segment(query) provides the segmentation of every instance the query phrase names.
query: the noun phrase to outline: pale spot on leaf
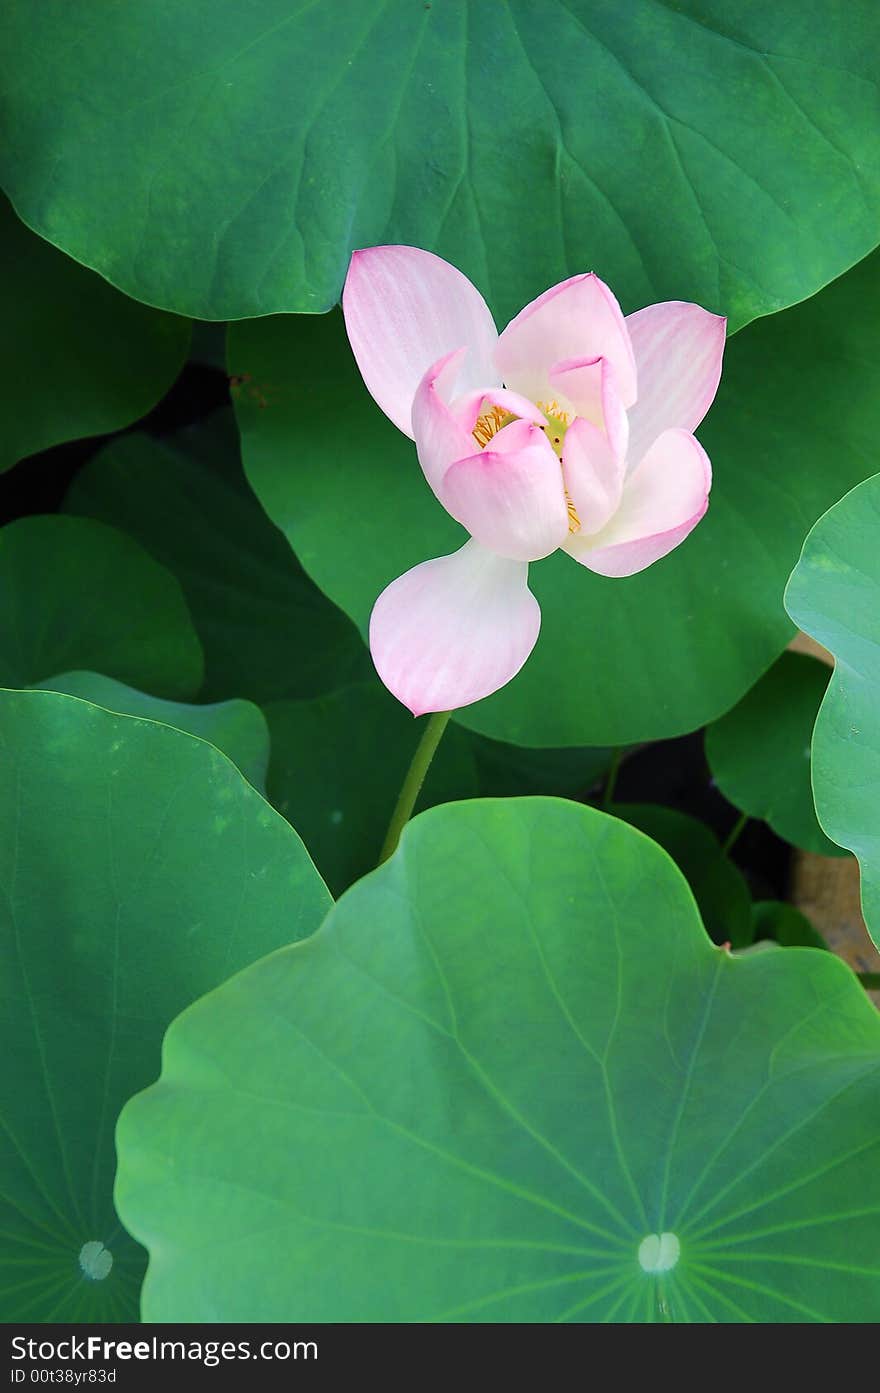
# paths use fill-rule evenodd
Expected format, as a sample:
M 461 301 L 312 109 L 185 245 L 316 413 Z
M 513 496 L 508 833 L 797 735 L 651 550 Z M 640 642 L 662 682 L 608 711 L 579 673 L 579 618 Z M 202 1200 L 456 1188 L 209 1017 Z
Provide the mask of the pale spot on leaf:
M 113 1258 L 111 1253 L 98 1239 L 84 1243 L 79 1254 L 79 1265 L 84 1275 L 91 1280 L 99 1281 L 107 1277 L 113 1265 Z
M 659 1274 L 672 1270 L 677 1264 L 680 1254 L 680 1241 L 674 1233 L 666 1232 L 659 1235 L 655 1233 L 646 1236 L 639 1245 L 638 1256 L 640 1265 L 645 1272 Z

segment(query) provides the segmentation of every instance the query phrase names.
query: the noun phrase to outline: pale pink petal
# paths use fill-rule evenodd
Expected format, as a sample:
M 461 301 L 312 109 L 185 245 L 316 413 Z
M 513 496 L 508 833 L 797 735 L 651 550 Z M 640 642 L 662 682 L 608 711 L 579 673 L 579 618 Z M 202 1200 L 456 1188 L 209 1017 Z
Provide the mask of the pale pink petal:
M 516 393 L 503 388 L 489 388 L 470 392 L 458 397 L 450 403 L 450 408 L 458 421 L 469 431 L 473 431 L 479 416 L 494 406 L 513 416 L 541 426 L 545 424 L 546 419 L 543 413 L 528 399 Z
M 545 430 L 546 420 L 539 412 L 537 425 L 528 420 L 516 420 L 507 424 L 491 440 L 491 449 L 501 454 L 512 454 L 520 451 L 527 446 L 534 445 L 541 449 L 544 454 L 553 457 L 559 468 L 559 459 L 549 442 Z
M 588 360 L 564 360 L 554 365 L 550 373 L 550 383 L 556 400 L 562 399 L 578 417 L 582 417 L 605 432 L 614 453 L 622 459 L 627 456 L 628 436 L 628 418 L 617 389 L 615 371 L 607 358 Z
M 636 465 L 659 434 L 668 429 L 679 428 L 693 433 L 714 399 L 720 378 L 727 320 L 690 303 L 672 301 L 649 306 L 627 317 L 626 321 L 635 354 L 638 376 L 638 400 L 629 413 L 631 440 L 629 458 Z
M 502 429 L 484 450 L 451 465 L 443 478 L 440 497 L 447 510 L 486 548 L 504 557 L 519 561 L 539 560 L 557 549 L 567 537 L 569 520 L 559 460 L 541 428 L 521 419 Z
M 568 359 L 558 362 L 550 369 L 549 380 L 554 400 L 565 410 L 569 410 L 589 421 L 601 429 L 604 423 L 602 396 L 602 378 L 608 375 L 608 360 L 602 357 L 586 359 Z
M 477 444 L 469 428 L 463 425 L 449 405 L 451 387 L 456 378 L 464 350 L 460 349 L 447 355 L 429 367 L 418 386 L 412 409 L 412 421 L 418 458 L 428 483 L 439 498 L 442 480 L 448 468 L 456 460 L 473 454 Z
M 421 563 L 390 584 L 375 603 L 370 622 L 370 648 L 378 674 L 385 685 L 415 715 L 461 708 L 489 695 L 509 682 L 524 664 L 536 642 L 540 626 L 540 608 L 527 586 L 528 563 L 508 560 L 485 550 L 471 539 L 457 553 Z
M 686 431 L 675 429 L 665 432 L 656 440 L 642 461 L 626 480 L 619 509 L 597 534 L 589 536 L 582 532 L 572 536 L 564 547 L 574 558 L 595 572 L 609 577 L 623 577 L 644 569 L 676 547 L 696 525 L 706 512 L 711 481 L 711 467 L 707 456 L 695 438 Z
M 432 253 L 413 247 L 391 245 L 356 251 L 352 257 L 341 300 L 350 343 L 365 383 L 378 405 L 405 434 L 412 436 L 411 417 L 413 400 L 420 380 L 431 365 L 454 349 L 467 348 L 458 368 L 457 393 L 501 383 L 492 359 L 497 333 L 492 316 L 481 294 L 460 271 Z
M 585 360 L 606 357 L 614 368 L 619 394 L 624 407 L 629 407 L 636 397 L 636 369 L 625 321 L 617 301 L 607 286 L 594 274 L 574 277 L 550 289 L 520 312 L 501 334 L 496 346 L 495 362 L 506 386 L 536 401 L 552 400 L 550 374 L 555 365 L 567 360 Z
M 566 432 L 563 448 L 563 466 L 564 482 L 577 514 L 581 532 L 590 534 L 601 531 L 620 505 L 625 469 L 625 460 L 613 451 L 605 433 L 585 419 L 577 418 Z

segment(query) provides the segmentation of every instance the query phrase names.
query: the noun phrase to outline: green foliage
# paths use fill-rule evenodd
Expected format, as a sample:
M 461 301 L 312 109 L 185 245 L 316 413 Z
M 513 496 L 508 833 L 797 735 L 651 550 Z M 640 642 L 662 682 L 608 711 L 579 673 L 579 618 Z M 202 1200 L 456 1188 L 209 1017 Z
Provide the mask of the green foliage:
M 51 515 L 24 517 L 0 530 L 0 686 L 29 686 L 62 671 L 89 668 L 166 698 L 185 699 L 197 693 L 203 674 L 203 654 L 178 582 L 133 540 L 116 529 L 88 519 Z
M 120 294 L 99 277 L 62 254 L 26 229 L 0 196 L 0 278 L 3 308 L 0 337 L 0 469 L 5 469 L 23 457 L 65 441 L 116 430 L 144 415 L 174 381 L 185 359 L 191 330 L 187 320 L 150 309 Z
M 214 748 L 164 725 L 109 713 L 78 699 L 49 692 L 0 693 L 0 887 L 0 959 L 4 986 L 0 1022 L 4 1067 L 0 1074 L 0 1306 L 4 1319 L 99 1322 L 136 1319 L 144 1255 L 118 1222 L 112 1200 L 115 1119 L 124 1100 L 156 1075 L 163 1031 L 179 1010 L 255 958 L 314 930 L 325 914 L 330 897 L 296 835 Z M 108 1248 L 113 1265 L 103 1279 L 84 1276 L 79 1255 L 87 1242 Z
M 338 894 L 376 865 L 397 796 L 424 729 L 374 678 L 307 701 L 268 703 L 265 708 L 272 738 L 269 798 L 298 830 L 332 892 Z M 461 798 L 521 792 L 584 794 L 603 772 L 609 755 L 605 750 L 530 750 L 489 741 L 453 724 L 444 736 L 417 803 L 417 809 Z
M 794 621 L 832 652 L 837 663 L 816 721 L 813 739 L 812 775 L 817 815 L 828 836 L 857 855 L 860 865 L 864 917 L 875 942 L 880 942 L 880 708 L 880 552 L 880 475 L 852 490 L 817 522 L 805 541 L 802 554 L 786 588 L 786 606 Z
M 880 1021 L 866 993 L 880 978 L 852 943 L 838 950 L 865 969 L 858 981 L 785 894 L 801 850 L 859 857 L 865 918 L 880 944 L 880 402 L 875 371 L 880 294 L 878 5 L 708 0 L 333 0 L 185 0 L 8 0 L 0 15 L 2 320 L 0 341 L 0 1321 L 58 1321 L 872 1321 L 880 1307 Z M 714 470 L 708 517 L 664 559 L 629 579 L 602 579 L 559 552 L 529 571 L 543 619 L 536 649 L 516 678 L 486 700 L 453 712 L 396 854 L 375 869 L 388 824 L 426 729 L 380 685 L 365 642 L 374 601 L 393 578 L 465 540 L 425 482 L 414 449 L 366 394 L 336 306 L 353 248 L 404 242 L 444 255 L 482 290 L 500 326 L 555 282 L 594 268 L 629 312 L 659 300 L 692 300 L 730 318 L 722 385 L 700 433 Z M 733 863 L 703 820 L 721 805 L 700 754 L 701 728 L 715 786 L 751 822 Z M 836 670 L 785 652 L 795 622 L 833 651 Z M 626 764 L 627 803 L 613 802 L 619 762 L 642 744 L 690 737 Z M 821 919 L 835 947 L 847 928 Z
M 253 0 L 245 13 L 231 0 L 192 0 L 173 9 L 145 0 L 108 7 L 103 0 L 52 1 L 35 26 L 31 0 L 8 0 L 0 34 L 7 57 L 4 99 L 14 137 L 3 146 L 0 178 L 28 224 L 135 297 L 203 319 L 230 319 L 294 310 L 325 311 L 337 300 L 352 249 L 384 242 L 407 242 L 440 252 L 482 284 L 503 320 L 554 281 L 593 267 L 615 286 L 629 309 L 662 298 L 694 299 L 731 316 L 734 327 L 808 296 L 875 246 L 880 195 L 874 56 L 879 39 L 877 8 L 868 0 L 830 8 L 819 0 L 731 9 L 723 0 L 676 7 L 651 0 L 567 0 L 549 7 L 524 0 L 417 3 L 393 0 L 374 10 L 356 0 L 292 7 L 289 0 Z
M 615 814 L 646 834 L 669 854 L 689 883 L 707 931 L 718 944 L 728 943 L 735 949 L 746 945 L 753 939 L 750 896 L 745 881 L 736 867 L 724 854 L 714 834 L 697 819 L 675 810 L 653 805 L 615 804 L 612 809 Z
M 157 721 L 196 736 L 215 746 L 228 757 L 260 792 L 264 792 L 269 758 L 269 734 L 265 718 L 259 708 L 249 702 L 237 699 L 205 705 L 169 701 L 155 697 L 95 672 L 75 671 L 63 673 L 35 685 L 43 689 L 69 694 L 118 713 Z
M 341 899 L 315 937 L 254 964 L 178 1018 L 165 1039 L 161 1082 L 128 1104 L 119 1122 L 117 1202 L 127 1226 L 152 1251 L 142 1308 L 147 1320 L 261 1320 L 472 1321 L 625 1320 L 872 1321 L 878 1300 L 876 1177 L 880 1148 L 880 1021 L 846 967 L 830 954 L 798 949 L 735 958 L 708 942 L 685 883 L 662 850 L 616 819 L 560 801 L 539 799 L 460 804 L 424 813 L 406 832 L 397 855 Z M 657 1234 L 675 1235 L 678 1261 L 665 1274 L 648 1271 Z
M 733 710 L 709 727 L 706 734 L 706 755 L 717 785 L 728 800 L 751 817 L 765 820 L 780 837 L 807 851 L 824 855 L 846 854 L 825 836 L 816 818 L 810 781 L 812 732 L 817 713 L 828 684 L 831 669 L 815 658 L 786 652 Z
M 757 944 L 776 942 L 782 947 L 810 947 L 822 949 L 828 948 L 825 941 L 802 912 L 786 902 L 761 901 L 752 905 L 753 936 Z
M 398 793 L 423 729 L 377 681 L 356 684 L 310 701 L 272 703 L 265 708 L 273 747 L 268 791 L 272 803 L 295 825 L 332 892 L 337 894 L 375 867 Z M 477 779 L 468 733 L 452 726 L 440 748 L 423 791 L 421 806 L 477 794 Z
M 220 413 L 200 427 L 181 432 L 164 443 L 138 434 L 117 439 L 96 455 L 76 477 L 66 500 L 67 510 L 119 526 L 177 576 L 189 604 L 205 651 L 206 673 L 202 696 L 210 701 L 242 696 L 258 702 L 319 695 L 371 668 L 353 625 L 316 589 L 254 497 L 242 473 L 236 431 L 230 413 Z

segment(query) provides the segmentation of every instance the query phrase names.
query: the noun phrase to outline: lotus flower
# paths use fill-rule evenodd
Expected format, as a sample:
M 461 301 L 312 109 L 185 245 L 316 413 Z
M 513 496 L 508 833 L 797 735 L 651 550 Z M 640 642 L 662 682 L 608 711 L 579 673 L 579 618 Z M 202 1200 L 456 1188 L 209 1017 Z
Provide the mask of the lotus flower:
M 714 398 L 720 376 L 726 321 L 691 303 L 656 303 L 625 318 L 612 292 L 594 273 L 575 276 L 548 290 L 519 313 L 499 335 L 483 296 L 459 270 L 431 253 L 407 246 L 382 246 L 353 253 L 342 303 L 349 339 L 367 389 L 396 426 L 414 440 L 424 476 L 442 506 L 471 536 L 456 553 L 420 563 L 390 584 L 376 601 L 370 621 L 370 648 L 379 676 L 392 693 L 416 715 L 459 708 L 493 693 L 515 676 L 535 646 L 540 626 L 540 607 L 528 587 L 528 565 L 559 549 L 602 577 L 625 577 L 652 565 L 684 540 L 706 512 L 711 481 L 710 461 L 693 434 Z

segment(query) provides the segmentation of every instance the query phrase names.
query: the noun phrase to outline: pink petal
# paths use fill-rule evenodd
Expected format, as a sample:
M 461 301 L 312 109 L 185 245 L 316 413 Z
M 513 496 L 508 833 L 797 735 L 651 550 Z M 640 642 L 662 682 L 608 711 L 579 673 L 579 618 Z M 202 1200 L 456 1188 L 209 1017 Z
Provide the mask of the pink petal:
M 412 422 L 418 458 L 428 483 L 439 498 L 443 477 L 452 463 L 473 453 L 477 444 L 469 428 L 461 422 L 457 414 L 449 405 L 450 390 L 457 376 L 464 351 L 460 349 L 447 355 L 429 367 L 418 385 L 412 409 Z
M 566 432 L 563 448 L 563 470 L 565 486 L 577 512 L 582 533 L 591 534 L 600 531 L 614 514 L 620 504 L 625 471 L 625 460 L 613 451 L 605 433 L 585 419 L 577 418 Z
M 390 584 L 375 603 L 370 622 L 370 649 L 378 673 L 385 686 L 417 716 L 427 712 L 458 709 L 493 693 L 513 678 L 533 650 L 540 627 L 540 608 L 527 586 L 528 564 L 495 556 L 471 539 L 456 553 L 419 564 Z
M 490 388 L 467 393 L 450 403 L 450 408 L 457 419 L 468 431 L 472 431 L 480 415 L 492 406 L 497 406 L 504 412 L 542 427 L 547 422 L 544 414 L 528 399 L 514 392 L 501 388 Z
M 436 360 L 461 347 L 468 349 L 459 366 L 458 392 L 500 383 L 492 358 L 498 332 L 484 298 L 460 271 L 434 254 L 409 246 L 381 246 L 354 252 L 341 298 L 349 340 L 365 384 L 379 406 L 405 434 L 412 436 L 411 417 L 414 394 L 425 372 Z
M 569 520 L 559 460 L 542 430 L 527 421 L 518 420 L 501 429 L 485 449 L 451 465 L 443 478 L 440 498 L 449 513 L 467 529 L 481 545 L 503 557 L 519 561 L 539 560 L 557 549 L 567 537 Z
M 582 417 L 605 432 L 615 454 L 621 458 L 626 458 L 628 441 L 628 418 L 617 390 L 614 369 L 606 357 L 592 360 L 564 360 L 554 365 L 550 373 L 550 383 L 555 397 L 567 402 L 578 417 Z
M 672 301 L 649 306 L 627 317 L 626 323 L 631 337 L 638 373 L 638 400 L 629 413 L 631 440 L 629 458 L 637 464 L 656 438 L 666 429 L 679 428 L 693 433 L 705 415 L 715 396 L 720 378 L 727 320 L 690 303 Z
M 505 329 L 498 340 L 495 353 L 495 362 L 506 386 L 536 401 L 552 400 L 550 373 L 554 366 L 566 360 L 593 360 L 606 357 L 614 368 L 619 395 L 625 408 L 632 404 L 636 395 L 636 369 L 625 321 L 617 301 L 607 286 L 594 274 L 574 277 L 550 289 L 524 309 Z
M 706 512 L 711 481 L 711 467 L 707 456 L 695 438 L 684 430 L 672 429 L 659 436 L 642 461 L 626 480 L 619 508 L 604 528 L 590 537 L 580 533 L 571 537 L 564 547 L 577 560 L 595 572 L 609 577 L 623 577 L 642 570 L 671 551 L 690 533 Z
M 554 397 L 563 406 L 569 408 L 601 429 L 603 425 L 602 380 L 608 373 L 608 360 L 604 358 L 570 359 L 559 361 L 550 369 L 549 378 Z

